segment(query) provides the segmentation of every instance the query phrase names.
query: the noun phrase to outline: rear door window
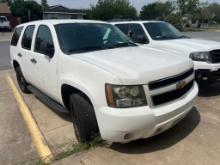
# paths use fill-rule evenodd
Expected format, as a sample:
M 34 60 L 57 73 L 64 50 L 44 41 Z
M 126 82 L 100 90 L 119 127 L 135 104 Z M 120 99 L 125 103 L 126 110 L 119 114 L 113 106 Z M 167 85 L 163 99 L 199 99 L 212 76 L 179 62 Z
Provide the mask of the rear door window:
M 31 50 L 32 41 L 34 29 L 35 29 L 35 25 L 29 25 L 25 30 L 24 35 L 23 33 L 22 44 L 22 48 L 29 50 Z
M 115 24 L 115 26 L 119 28 L 123 33 L 127 35 L 128 34 L 129 24 Z
M 20 27 L 16 28 L 12 37 L 11 44 L 11 45 L 16 46 L 17 46 L 18 41 L 20 37 L 21 33 L 23 29 L 23 27 Z
M 0 22 L 4 22 L 7 21 L 5 17 L 0 17 Z

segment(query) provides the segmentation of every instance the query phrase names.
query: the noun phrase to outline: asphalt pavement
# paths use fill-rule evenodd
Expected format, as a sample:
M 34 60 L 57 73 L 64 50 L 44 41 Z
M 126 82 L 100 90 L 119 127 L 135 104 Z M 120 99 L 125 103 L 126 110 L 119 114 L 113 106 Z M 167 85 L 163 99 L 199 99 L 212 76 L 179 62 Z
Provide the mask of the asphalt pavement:
M 9 47 L 9 41 L 7 42 L 3 41 L 5 42 L 0 42 L 0 70 L 6 70 L 11 68 L 10 62 Z
M 218 32 L 186 32 L 185 34 L 189 36 L 189 37 L 196 38 L 204 39 L 208 40 L 219 41 L 220 43 L 220 31 Z
M 0 71 L 0 165 L 24 165 L 37 164 L 35 163 L 39 161 L 39 158 L 35 148 L 33 144 L 29 133 L 22 117 L 19 111 L 14 97 L 11 90 L 8 85 L 6 79 L 5 74 L 6 76 L 6 71 Z

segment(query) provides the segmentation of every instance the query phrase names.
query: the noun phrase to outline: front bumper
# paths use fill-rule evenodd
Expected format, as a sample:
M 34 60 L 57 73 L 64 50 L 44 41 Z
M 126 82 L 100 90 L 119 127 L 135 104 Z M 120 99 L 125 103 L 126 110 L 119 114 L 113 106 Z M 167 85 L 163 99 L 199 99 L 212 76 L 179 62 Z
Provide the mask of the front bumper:
M 199 82 L 210 82 L 210 83 L 214 82 L 218 79 L 220 79 L 220 63 L 216 63 L 216 64 L 204 62 L 194 61 L 195 77 L 196 81 Z
M 210 82 L 214 82 L 219 79 L 220 79 L 220 69 L 215 71 L 214 71 L 207 69 L 198 69 L 200 70 L 196 70 L 195 73 L 195 78 L 198 82 L 205 81 Z
M 0 30 L 10 30 L 10 27 L 4 26 L 0 26 Z
M 196 97 L 198 93 L 198 87 L 196 83 L 195 83 L 194 87 L 183 97 L 179 99 L 165 105 L 152 108 L 148 106 L 135 108 L 123 109 L 119 109 L 107 107 L 103 107 L 97 110 L 96 113 L 100 131 L 101 137 L 105 140 L 116 142 L 126 142 L 134 140 L 143 138 L 147 138 L 162 132 L 170 128 L 186 116 L 189 111 L 193 108 L 193 102 Z

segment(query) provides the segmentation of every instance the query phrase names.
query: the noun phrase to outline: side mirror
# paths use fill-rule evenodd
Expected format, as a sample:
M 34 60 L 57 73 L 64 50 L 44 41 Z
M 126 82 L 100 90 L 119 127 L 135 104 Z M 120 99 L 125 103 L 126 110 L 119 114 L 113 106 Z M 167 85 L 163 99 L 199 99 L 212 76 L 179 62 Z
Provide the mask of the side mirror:
M 54 54 L 55 50 L 53 46 L 47 46 L 45 50 L 45 55 L 46 55 L 50 58 L 52 58 Z
M 148 40 L 145 35 L 137 35 L 136 38 L 136 43 L 143 44 L 147 43 L 148 41 Z
M 133 32 L 131 31 L 129 31 L 127 36 L 130 38 L 132 38 L 133 34 Z

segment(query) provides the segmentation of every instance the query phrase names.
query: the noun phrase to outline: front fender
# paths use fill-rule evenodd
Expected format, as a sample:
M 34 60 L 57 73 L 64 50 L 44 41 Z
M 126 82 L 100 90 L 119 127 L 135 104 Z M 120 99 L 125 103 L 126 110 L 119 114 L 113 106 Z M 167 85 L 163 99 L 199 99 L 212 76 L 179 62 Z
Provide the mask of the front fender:
M 59 83 L 60 88 L 58 89 L 61 89 L 63 84 L 71 86 L 75 88 L 83 93 L 89 98 L 92 103 L 95 109 L 96 106 L 97 108 L 97 104 L 91 92 L 92 91 L 87 88 L 89 87 L 85 87 L 87 86 L 81 81 L 77 81 L 75 80 L 73 81 L 69 78 L 67 78 L 63 77 L 61 81 L 60 79 L 60 85 Z M 60 90 L 60 96 L 63 106 L 64 104 L 62 98 L 62 94 Z

